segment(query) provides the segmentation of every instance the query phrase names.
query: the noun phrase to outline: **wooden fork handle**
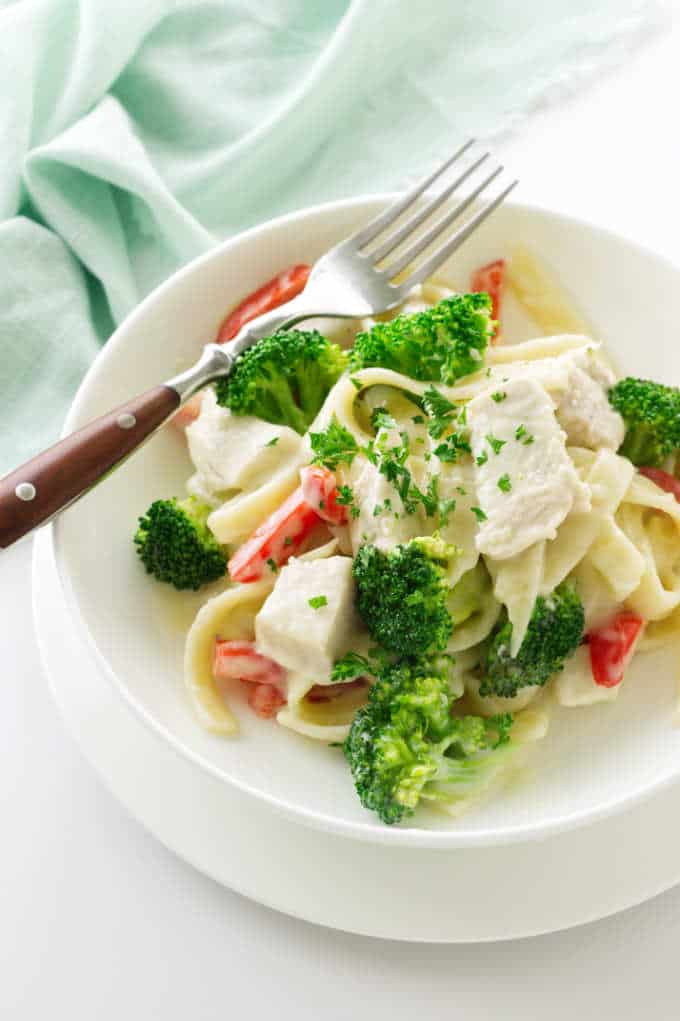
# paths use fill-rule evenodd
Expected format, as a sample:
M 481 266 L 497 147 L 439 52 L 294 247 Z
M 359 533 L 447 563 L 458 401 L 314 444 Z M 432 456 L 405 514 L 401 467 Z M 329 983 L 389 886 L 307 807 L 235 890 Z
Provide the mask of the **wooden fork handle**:
M 160 385 L 138 396 L 85 426 L 35 457 L 0 481 L 0 548 L 7 547 L 50 518 L 82 495 L 120 463 L 160 426 L 180 405 L 180 394 L 172 386 Z

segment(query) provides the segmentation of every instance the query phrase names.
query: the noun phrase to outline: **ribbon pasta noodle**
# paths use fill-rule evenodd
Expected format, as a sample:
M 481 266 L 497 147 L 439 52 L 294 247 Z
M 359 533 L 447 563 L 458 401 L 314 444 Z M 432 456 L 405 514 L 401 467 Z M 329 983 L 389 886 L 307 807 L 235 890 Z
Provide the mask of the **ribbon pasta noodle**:
M 184 666 L 186 688 L 198 719 L 207 730 L 224 735 L 237 733 L 239 723 L 217 690 L 213 676 L 213 657 L 216 638 L 250 640 L 254 638 L 254 620 L 274 584 L 270 581 L 263 581 L 247 585 L 239 585 L 228 589 L 208 601 L 199 611 L 187 635 Z

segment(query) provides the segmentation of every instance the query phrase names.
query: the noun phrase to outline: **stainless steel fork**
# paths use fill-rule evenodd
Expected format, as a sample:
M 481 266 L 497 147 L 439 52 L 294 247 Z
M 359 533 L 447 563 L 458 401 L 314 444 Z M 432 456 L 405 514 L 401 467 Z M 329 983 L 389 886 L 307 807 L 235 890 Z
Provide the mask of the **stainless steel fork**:
M 246 324 L 228 347 L 207 343 L 198 362 L 191 369 L 123 404 L 44 451 L 0 481 L 0 547 L 7 547 L 75 502 L 149 438 L 186 400 L 209 383 L 230 374 L 239 355 L 262 337 L 315 317 L 356 318 L 387 311 L 401 304 L 414 286 L 424 281 L 451 256 L 502 201 L 518 182 L 512 181 L 448 237 L 445 233 L 503 171 L 499 165 L 421 234 L 419 229 L 491 155 L 487 152 L 460 171 L 454 180 L 420 207 L 417 200 L 472 147 L 470 139 L 433 172 L 356 233 L 336 245 L 316 262 L 303 292 L 294 299 Z M 403 223 L 390 232 L 401 216 L 408 216 Z

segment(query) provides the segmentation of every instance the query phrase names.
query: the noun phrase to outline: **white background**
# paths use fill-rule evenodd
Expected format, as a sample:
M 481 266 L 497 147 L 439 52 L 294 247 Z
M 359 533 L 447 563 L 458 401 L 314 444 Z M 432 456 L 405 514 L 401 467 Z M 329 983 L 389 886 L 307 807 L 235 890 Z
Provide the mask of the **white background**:
M 130 1019 L 321 1018 L 396 1019 L 418 1017 L 455 1019 L 640 1019 L 652 1013 L 661 1021 L 678 1017 L 678 947 L 680 943 L 680 888 L 618 916 L 568 932 L 513 943 L 473 946 L 419 946 L 375 941 L 312 927 L 253 904 L 206 879 L 170 854 L 135 823 L 105 790 L 66 733 L 49 696 L 33 639 L 30 600 L 30 544 L 24 544 L 2 555 L 0 603 L 0 1017 L 20 1021 L 39 1019 Z M 549 205 L 616 229 L 675 258 L 680 222 L 680 25 L 672 35 L 645 43 L 621 69 L 587 85 L 571 100 L 555 96 L 499 146 L 523 182 L 520 198 Z M 622 301 L 644 301 L 644 295 L 622 295 Z

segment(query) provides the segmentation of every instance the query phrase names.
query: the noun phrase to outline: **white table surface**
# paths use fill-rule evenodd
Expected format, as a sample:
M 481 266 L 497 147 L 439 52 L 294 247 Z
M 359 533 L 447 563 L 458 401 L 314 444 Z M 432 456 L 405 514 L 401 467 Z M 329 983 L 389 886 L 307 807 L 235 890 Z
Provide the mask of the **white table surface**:
M 389 943 L 332 932 L 278 915 L 218 886 L 175 858 L 141 829 L 107 793 L 66 733 L 49 696 L 33 639 L 30 600 L 30 544 L 4 553 L 0 585 L 0 820 L 0 1017 L 20 1021 L 39 1019 L 222 1019 L 229 1017 L 404 1019 L 415 1016 L 476 1021 L 593 1018 L 642 1019 L 652 1010 L 661 1021 L 678 1016 L 677 952 L 680 941 L 680 888 L 610 919 L 564 933 L 516 942 L 474 946 L 426 946 Z M 573 98 L 554 97 L 500 146 L 520 176 L 523 197 L 602 223 L 675 257 L 679 222 L 680 134 L 677 128 L 677 98 L 680 93 L 680 25 L 669 37 L 652 39 L 620 69 L 592 82 Z

